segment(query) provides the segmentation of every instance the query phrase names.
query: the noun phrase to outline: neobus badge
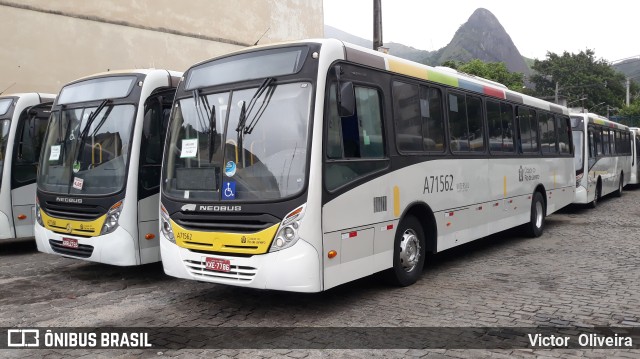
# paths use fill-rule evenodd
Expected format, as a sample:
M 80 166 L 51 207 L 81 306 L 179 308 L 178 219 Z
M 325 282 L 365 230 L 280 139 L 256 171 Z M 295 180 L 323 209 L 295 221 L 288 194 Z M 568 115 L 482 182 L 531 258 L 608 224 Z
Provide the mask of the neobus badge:
M 198 206 L 198 211 L 202 211 L 223 212 L 232 212 L 241 211 L 243 207 L 239 206 L 229 206 L 209 205 L 202 205 Z
M 60 197 L 56 197 L 56 201 L 58 202 L 71 203 L 77 203 L 79 204 L 83 202 L 82 198 L 74 198 Z

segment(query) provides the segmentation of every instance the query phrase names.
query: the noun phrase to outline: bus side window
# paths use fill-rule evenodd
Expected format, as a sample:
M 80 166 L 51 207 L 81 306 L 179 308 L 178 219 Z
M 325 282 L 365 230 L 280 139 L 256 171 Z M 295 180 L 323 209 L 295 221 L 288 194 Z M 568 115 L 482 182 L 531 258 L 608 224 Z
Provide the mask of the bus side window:
M 342 118 L 338 116 L 335 92 L 336 87 L 333 83 L 330 87 L 329 101 L 327 112 L 327 142 L 325 182 L 327 189 L 332 190 L 369 173 L 385 168 L 387 165 L 387 161 L 378 161 L 385 158 L 380 95 L 376 89 L 359 86 L 355 86 L 356 112 L 353 116 Z M 353 159 L 368 160 L 370 161 L 348 161 Z
M 42 143 L 47 126 L 48 117 L 39 117 L 35 115 L 31 115 L 25 119 L 21 120 L 18 136 L 17 149 L 14 153 L 14 159 L 12 175 L 14 181 L 21 184 L 27 184 L 35 181 L 37 174 L 37 167 Z
M 170 111 L 170 104 L 163 103 L 162 97 L 151 97 L 145 102 L 141 147 L 140 152 L 139 177 L 141 187 L 147 190 L 153 189 L 159 186 L 164 137 L 166 130 L 167 117 Z
M 557 132 L 559 151 L 562 154 L 570 154 L 572 146 L 571 147 L 570 141 L 571 137 L 570 132 L 570 128 L 569 123 L 570 119 L 566 118 L 567 117 L 556 116 Z
M 537 126 L 536 112 L 527 108 L 522 107 L 518 107 L 517 112 L 518 112 L 519 136 L 521 143 L 521 153 L 538 153 Z

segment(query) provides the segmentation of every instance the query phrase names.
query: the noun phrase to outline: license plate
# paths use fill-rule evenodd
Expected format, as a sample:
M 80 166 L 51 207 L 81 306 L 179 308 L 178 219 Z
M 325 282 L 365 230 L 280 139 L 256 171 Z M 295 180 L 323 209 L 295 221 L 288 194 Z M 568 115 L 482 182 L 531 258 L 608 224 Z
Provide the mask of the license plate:
M 67 238 L 63 238 L 62 242 L 62 246 L 70 248 L 78 248 L 78 241 L 75 239 Z
M 229 272 L 230 270 L 230 260 L 226 260 L 217 258 L 213 258 L 207 257 L 205 263 L 205 269 L 207 270 L 223 272 Z

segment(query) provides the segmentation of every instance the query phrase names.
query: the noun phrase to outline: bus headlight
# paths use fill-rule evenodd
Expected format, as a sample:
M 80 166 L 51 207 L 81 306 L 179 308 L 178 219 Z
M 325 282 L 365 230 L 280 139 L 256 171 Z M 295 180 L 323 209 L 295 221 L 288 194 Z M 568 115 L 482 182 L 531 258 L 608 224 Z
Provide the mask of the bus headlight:
M 101 231 L 101 235 L 112 233 L 118 226 L 118 222 L 123 206 L 123 201 L 121 200 L 112 206 L 107 213 L 106 219 L 104 223 Z
M 582 173 L 577 175 L 576 176 L 576 187 L 579 187 L 580 185 L 581 179 L 582 179 L 584 174 Z
M 274 241 L 273 242 L 269 251 L 273 252 L 293 246 L 299 238 L 298 229 L 300 224 L 300 220 L 303 218 L 305 211 L 305 205 L 304 205 L 287 214 L 282 222 L 279 230 Z
M 39 201 L 38 197 L 36 195 L 35 210 L 35 215 L 37 223 L 41 226 L 44 227 L 44 223 L 43 223 Z
M 163 205 L 161 205 L 160 218 L 160 227 L 162 233 L 166 239 L 175 244 L 176 243 L 171 225 L 168 213 L 167 212 Z

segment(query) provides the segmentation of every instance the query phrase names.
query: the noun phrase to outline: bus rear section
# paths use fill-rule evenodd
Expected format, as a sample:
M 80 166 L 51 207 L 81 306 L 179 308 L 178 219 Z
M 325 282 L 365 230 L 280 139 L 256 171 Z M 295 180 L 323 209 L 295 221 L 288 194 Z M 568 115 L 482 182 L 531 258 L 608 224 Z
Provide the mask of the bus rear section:
M 574 165 L 576 172 L 576 195 L 573 203 L 582 204 L 587 204 L 594 209 L 602 197 L 613 193 L 618 196 L 622 195 L 623 189 L 633 178 L 632 165 L 633 160 L 632 151 L 632 134 L 626 126 L 616 123 L 596 114 L 588 113 L 571 113 L 572 130 L 575 147 Z
M 31 93 L 0 96 L 0 239 L 23 238 L 33 237 L 37 167 L 51 107 L 55 95 L 51 94 Z
M 126 266 L 159 261 L 158 228 L 158 194 L 163 141 L 175 90 L 181 74 L 167 70 L 151 69 L 109 72 L 82 78 L 63 87 L 53 107 L 41 158 L 36 203 L 36 218 L 35 233 L 38 249 L 42 252 L 107 264 Z
M 640 159 L 640 128 L 634 127 L 630 128 L 631 138 L 631 171 L 630 175 L 629 184 L 636 185 L 640 184 L 640 166 L 638 162 Z

